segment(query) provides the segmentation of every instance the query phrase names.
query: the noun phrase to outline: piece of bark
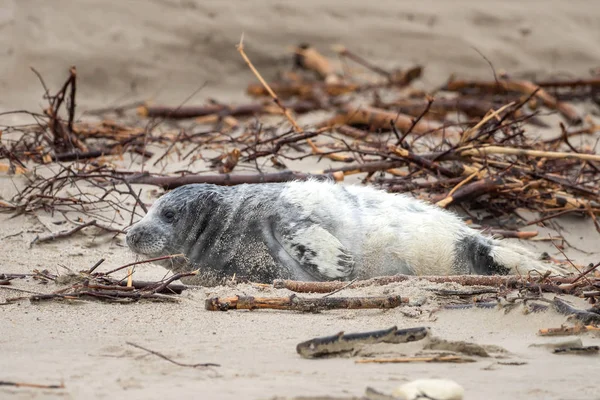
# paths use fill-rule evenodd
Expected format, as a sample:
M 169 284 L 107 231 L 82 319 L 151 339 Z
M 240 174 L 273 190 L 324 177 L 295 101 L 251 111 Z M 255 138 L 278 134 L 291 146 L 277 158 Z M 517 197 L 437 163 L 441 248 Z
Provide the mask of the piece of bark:
M 580 347 L 574 347 L 558 348 L 553 350 L 553 354 L 574 354 L 583 355 L 598 354 L 600 351 L 600 346 L 584 346 Z
M 298 344 L 296 348 L 298 354 L 306 358 L 313 358 L 351 351 L 355 350 L 369 344 L 382 343 L 389 343 L 398 344 L 411 342 L 421 340 L 428 336 L 430 332 L 429 328 L 425 327 L 420 327 L 404 329 L 399 329 L 395 326 L 389 329 L 374 331 L 345 334 L 341 332 L 335 335 L 315 338 Z
M 558 297 L 554 297 L 553 303 L 557 311 L 563 314 L 576 319 L 586 325 L 600 324 L 600 314 L 595 313 L 584 310 L 577 309 Z

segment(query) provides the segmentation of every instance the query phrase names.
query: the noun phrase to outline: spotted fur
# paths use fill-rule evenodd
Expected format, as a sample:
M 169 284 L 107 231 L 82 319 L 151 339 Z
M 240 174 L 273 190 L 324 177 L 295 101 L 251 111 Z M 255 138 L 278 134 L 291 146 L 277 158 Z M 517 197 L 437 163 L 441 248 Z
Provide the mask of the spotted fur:
M 205 184 L 188 185 L 175 189 L 158 199 L 145 217 L 132 227 L 127 235 L 127 243 L 134 252 L 150 257 L 181 253 L 187 256 L 189 262 L 165 262 L 164 266 L 176 271 L 197 269 L 201 271 L 201 282 L 208 285 L 217 284 L 234 275 L 247 277 L 253 281 L 266 282 L 279 278 L 313 281 L 363 279 L 376 276 L 400 274 L 429 275 L 526 273 L 531 270 L 561 272 L 542 263 L 529 251 L 511 242 L 487 237 L 470 228 L 453 213 L 403 194 L 390 194 L 370 187 L 341 185 L 330 182 L 309 181 L 225 187 Z

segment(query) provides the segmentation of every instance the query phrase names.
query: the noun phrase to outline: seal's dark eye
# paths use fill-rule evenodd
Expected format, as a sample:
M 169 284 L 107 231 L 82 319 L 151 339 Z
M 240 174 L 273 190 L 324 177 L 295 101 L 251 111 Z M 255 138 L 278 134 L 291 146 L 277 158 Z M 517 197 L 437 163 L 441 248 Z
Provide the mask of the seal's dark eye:
M 163 216 L 167 221 L 171 221 L 173 220 L 175 216 L 175 212 L 172 210 L 166 210 L 163 212 Z

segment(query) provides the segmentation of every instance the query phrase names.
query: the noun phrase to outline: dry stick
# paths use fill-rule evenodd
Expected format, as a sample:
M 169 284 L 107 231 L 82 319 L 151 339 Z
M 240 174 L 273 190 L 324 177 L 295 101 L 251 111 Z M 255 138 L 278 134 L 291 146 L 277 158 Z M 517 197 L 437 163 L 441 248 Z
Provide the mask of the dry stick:
M 37 77 L 41 84 L 44 89 L 45 93 L 45 98 L 49 100 L 50 100 L 50 96 L 51 96 L 48 88 L 43 78 L 39 72 L 33 67 L 29 66 L 32 71 Z
M 455 151 L 461 156 L 480 156 L 492 154 L 514 155 L 519 156 L 526 156 L 538 158 L 563 159 L 573 159 L 591 161 L 600 161 L 600 155 L 578 153 L 558 152 L 553 152 L 533 150 L 521 149 L 508 147 L 492 146 L 483 146 L 485 147 L 467 148 L 460 148 Z
M 251 161 L 257 158 L 265 156 L 277 154 L 283 145 L 288 144 L 294 143 L 305 139 L 309 139 L 316 136 L 320 135 L 322 133 L 320 130 L 313 132 L 306 132 L 300 135 L 284 138 L 278 140 L 274 143 L 274 147 L 268 151 L 262 151 L 251 154 L 244 159 L 246 161 Z M 240 151 L 245 151 L 249 149 L 249 147 L 245 148 Z M 264 142 L 259 144 L 266 143 Z
M 554 88 L 563 87 L 567 87 L 571 88 L 579 86 L 589 86 L 596 87 L 600 88 L 600 78 L 594 77 L 595 78 L 580 79 L 566 80 L 554 81 L 556 80 L 535 81 L 535 84 L 541 87 L 550 87 Z
M 447 177 L 454 177 L 458 174 L 449 169 L 440 165 L 434 161 L 432 161 L 419 155 L 413 153 L 403 148 L 398 147 L 391 145 L 388 147 L 389 151 L 397 156 L 404 158 L 424 169 L 431 171 L 435 173 L 439 173 Z
M 506 238 L 528 239 L 536 237 L 540 233 L 537 231 L 514 231 L 498 229 L 483 229 L 488 233 L 494 235 L 500 235 Z
M 127 270 L 127 280 L 126 287 L 128 288 L 132 288 L 132 283 L 133 277 L 132 279 L 133 270 L 130 266 Z
M 301 298 L 295 295 L 287 297 L 265 298 L 246 296 L 239 296 L 220 298 L 210 298 L 205 301 L 205 309 L 211 311 L 226 311 L 232 309 L 246 309 L 250 310 L 259 309 L 267 309 L 288 310 L 308 312 L 314 312 L 322 310 L 343 309 L 365 309 L 376 308 L 383 309 L 394 308 L 406 303 L 410 300 L 400 296 L 351 297 L 349 298 L 339 297 L 329 298 Z
M 514 104 L 514 101 L 503 106 L 496 110 L 491 111 L 478 122 L 475 126 L 464 131 L 461 137 L 461 143 L 465 143 L 471 139 L 471 134 L 475 132 L 491 119 L 498 117 L 500 113 L 506 109 Z
M 77 76 L 76 67 L 72 66 L 70 70 L 70 74 L 72 78 L 70 89 L 70 103 L 68 109 L 68 124 L 67 124 L 70 134 L 74 134 L 73 129 L 73 124 L 75 116 L 75 112 L 76 104 L 75 100 L 76 94 L 76 81 Z
M 585 326 L 578 325 L 578 326 L 569 327 L 551 328 L 544 328 L 539 330 L 538 333 L 541 336 L 567 336 L 580 334 L 592 331 L 600 331 L 600 328 L 591 325 Z
M 37 243 L 41 243 L 55 240 L 68 237 L 87 227 L 93 226 L 97 226 L 97 222 L 95 219 L 84 224 L 76 226 L 76 227 L 70 230 L 61 231 L 44 237 L 37 236 L 30 244 L 30 246 Z
M 581 118 L 576 110 L 570 105 L 564 102 L 560 102 L 554 97 L 549 94 L 543 89 L 531 82 L 524 81 L 505 79 L 493 82 L 487 81 L 476 81 L 470 82 L 457 80 L 448 82 L 445 89 L 452 91 L 459 91 L 465 88 L 472 88 L 483 89 L 495 93 L 502 91 L 512 91 L 521 93 L 529 96 L 532 92 L 536 91 L 535 97 L 542 101 L 546 107 L 557 110 L 559 112 L 572 123 L 577 124 L 581 122 Z
M 94 289 L 108 291 L 127 291 L 131 292 L 135 290 L 136 289 L 132 286 L 114 285 L 106 285 L 102 284 L 90 283 L 91 284 L 86 284 L 85 287 L 89 289 Z M 69 289 L 77 288 L 77 286 L 73 286 Z M 125 285 L 127 285 L 127 282 L 124 282 Z
M 402 137 L 398 139 L 397 146 L 400 146 L 406 137 L 412 132 L 416 125 L 420 122 L 424 115 L 428 113 L 434 100 L 431 96 L 427 96 L 427 104 L 424 109 L 417 118 L 413 119 L 413 120 L 409 128 L 404 132 Z M 396 134 L 396 128 L 397 120 L 400 116 L 400 110 L 399 110 L 396 118 L 391 124 L 394 131 Z
M 193 271 L 187 272 L 183 272 L 172 275 L 171 277 L 167 279 L 163 282 L 153 287 L 150 286 L 143 289 L 154 293 L 161 292 L 165 291 L 168 287 L 170 283 L 176 280 L 178 280 L 184 277 L 196 275 L 199 273 L 199 270 L 195 270 Z
M 90 274 L 106 260 L 103 258 L 102 258 L 88 270 L 87 273 Z
M 340 288 L 322 296 L 322 298 L 325 298 L 337 293 L 347 288 L 357 281 L 358 279 L 359 278 L 355 278 L 346 285 Z
M 80 151 L 88 152 L 87 146 L 82 142 L 73 134 L 72 130 L 65 132 L 60 120 L 59 113 L 60 108 L 65 99 L 67 89 L 71 86 L 72 87 L 76 79 L 75 70 L 76 69 L 72 68 L 69 72 L 69 77 L 65 82 L 57 94 L 52 98 L 51 105 L 48 111 L 48 114 L 51 120 L 51 129 L 53 134 L 60 136 L 64 143 L 62 144 L 69 144 L 73 147 L 77 147 Z M 72 113 L 74 119 L 74 104 L 67 110 L 70 118 Z M 73 88 L 71 92 L 74 96 Z M 72 127 L 72 121 L 71 123 L 71 129 Z
M 600 262 L 592 266 L 587 270 L 584 272 L 580 273 L 580 275 L 575 278 L 571 283 L 573 284 L 579 281 L 579 280 L 587 275 L 598 268 L 600 266 Z
M 181 363 L 174 360 L 156 351 L 151 350 L 131 342 L 125 342 L 129 345 L 145 351 L 157 356 L 178 366 L 195 368 L 200 367 L 220 367 L 220 364 L 212 363 L 205 363 L 191 364 Z
M 214 104 L 202 106 L 189 106 L 176 108 L 165 106 L 155 106 L 143 105 L 137 109 L 138 114 L 145 117 L 165 117 L 171 119 L 186 119 L 214 115 L 219 117 L 234 116 L 250 116 L 254 114 L 270 113 L 271 109 L 264 104 L 260 103 L 250 103 L 231 107 L 224 105 L 220 105 Z M 304 101 L 293 102 L 285 103 L 286 108 L 302 112 L 309 111 L 316 108 L 314 102 Z
M 124 300 L 131 301 L 138 301 L 144 299 L 152 299 L 164 301 L 169 301 L 176 302 L 180 300 L 171 296 L 166 296 L 155 293 L 142 293 L 138 291 L 126 290 L 120 286 L 118 289 L 110 290 L 87 290 L 68 293 L 57 293 L 37 295 L 29 297 L 29 300 L 33 302 L 38 301 L 59 299 L 74 300 L 81 300 L 81 298 L 87 296 L 105 300 L 120 302 Z
M 240 54 L 251 70 L 271 96 L 276 104 L 280 107 L 282 111 L 297 133 L 301 133 L 303 130 L 298 126 L 296 122 L 291 115 L 289 111 L 281 102 L 275 93 L 270 87 L 253 65 L 247 55 L 245 54 L 243 42 L 243 34 L 238 45 L 237 44 L 237 49 Z
M 585 279 L 589 285 L 594 285 L 590 281 L 585 275 L 570 259 L 561 248 L 557 245 L 556 245 L 552 239 L 550 234 L 547 235 L 550 239 L 551 243 L 565 258 L 570 265 L 579 273 L 581 277 Z
M 466 185 L 458 189 L 451 196 L 450 194 L 436 203 L 439 207 L 446 208 L 451 205 L 457 204 L 468 199 L 474 199 L 489 193 L 495 192 L 501 189 L 504 182 L 500 179 L 484 179 Z
M 0 380 L 0 386 L 4 386 L 23 387 L 29 388 L 50 389 L 64 389 L 65 387 L 64 382 L 59 385 L 53 385 L 37 384 L 21 382 L 3 381 Z
M 148 210 L 145 204 L 141 201 L 140 197 L 141 191 L 137 194 L 135 192 L 128 181 L 124 179 L 122 181 L 127 187 L 129 191 L 129 192 L 136 201 L 136 205 L 137 203 L 147 215 L 148 211 Z M 134 210 L 135 212 L 135 207 Z M 133 219 L 133 214 L 132 217 Z
M 103 149 L 101 150 L 93 150 L 85 152 L 77 151 L 77 150 L 69 152 L 63 153 L 58 153 L 51 156 L 53 161 L 61 161 L 66 162 L 70 161 L 83 160 L 101 157 L 107 155 L 112 155 L 113 151 L 112 149 Z
M 230 185 L 237 185 L 247 183 L 262 183 L 285 182 L 296 180 L 306 180 L 310 179 L 327 180 L 335 180 L 340 178 L 332 174 L 308 174 L 291 171 L 284 171 L 282 172 L 247 175 L 234 175 L 230 174 L 210 175 L 200 175 L 192 174 L 181 176 L 154 176 L 147 174 L 143 174 L 131 177 L 127 179 L 129 183 L 154 185 L 159 186 L 165 189 L 172 189 L 181 186 L 194 183 L 206 183 L 229 186 Z
M 164 260 L 179 257 L 185 257 L 185 255 L 183 254 L 174 254 L 176 255 L 171 255 L 163 256 L 145 260 L 133 262 L 114 269 L 108 272 L 102 274 L 105 275 L 109 275 L 120 270 L 136 265 L 141 264 Z
M 328 170 L 319 171 L 318 174 L 326 174 L 326 175 L 339 173 L 343 173 L 343 175 L 350 175 L 362 173 L 367 173 L 380 171 L 387 170 L 403 166 L 407 164 L 407 161 L 403 160 L 394 160 L 392 161 L 386 160 L 380 161 L 369 162 L 361 164 L 356 164 L 348 165 L 343 167 L 327 169 Z
M 351 52 L 341 45 L 337 51 L 339 55 L 346 57 L 352 60 L 366 68 L 370 70 L 387 78 L 391 82 L 393 77 L 392 73 L 384 69 L 373 64 L 361 57 Z
M 477 171 L 476 171 L 470 175 L 451 189 L 447 196 L 447 197 L 451 197 L 459 188 L 470 182 L 473 178 L 478 177 L 481 173 L 481 169 Z
M 399 363 L 422 362 L 439 362 L 462 363 L 475 362 L 475 359 L 466 358 L 459 356 L 434 356 L 432 357 L 408 357 L 398 358 L 376 359 L 365 359 L 357 360 L 354 362 L 358 364 L 375 363 Z
M 340 80 L 328 59 L 320 53 L 314 48 L 307 44 L 301 44 L 294 48 L 294 65 L 300 68 L 317 73 L 319 77 L 327 83 L 336 83 Z
M 424 276 L 402 275 L 396 275 L 373 278 L 368 280 L 358 281 L 349 286 L 349 288 L 356 288 L 377 285 L 384 285 L 411 280 L 424 280 L 436 283 L 457 283 L 464 286 L 499 286 L 516 287 L 521 282 L 536 282 L 538 277 L 525 279 L 523 277 L 515 275 L 507 275 L 503 276 L 499 275 L 465 275 L 443 276 Z M 347 285 L 347 282 L 334 281 L 328 282 L 311 282 L 287 280 L 273 280 L 273 287 L 277 289 L 286 289 L 300 293 L 327 293 L 338 289 Z M 552 277 L 547 280 L 555 284 L 562 283 L 571 283 L 572 278 Z
M 273 99 L 276 104 L 280 107 L 286 117 L 293 127 L 295 132 L 300 133 L 304 132 L 298 125 L 291 115 L 289 111 L 283 104 L 279 99 L 275 93 L 268 84 L 262 77 L 253 65 L 247 56 L 244 51 L 243 42 L 243 34 L 237 47 L 238 50 L 252 71 Z M 306 139 L 307 143 L 312 147 L 313 153 L 320 154 L 319 150 L 316 150 L 310 139 Z M 333 156 L 328 157 L 335 159 Z
M 442 130 L 447 133 L 452 134 L 459 132 L 451 127 L 446 127 L 442 124 L 435 121 L 422 119 L 412 126 L 415 120 L 411 116 L 403 114 L 399 112 L 393 112 L 370 106 L 363 106 L 357 107 L 350 105 L 344 105 L 340 110 L 339 114 L 316 125 L 319 127 L 333 127 L 339 125 L 368 125 L 371 131 L 375 131 L 381 129 L 388 129 L 390 120 L 392 120 L 398 129 L 404 132 L 410 129 L 416 134 L 425 135 Z
M 525 226 L 528 226 L 537 224 L 545 221 L 551 219 L 558 217 L 565 214 L 576 212 L 582 212 L 582 210 L 578 209 L 568 209 L 558 212 L 554 213 L 526 223 Z
M 144 290 L 148 288 L 154 293 L 171 294 L 180 294 L 189 287 L 187 285 L 179 284 L 175 284 L 171 283 L 162 289 L 157 286 L 157 282 L 140 281 L 132 280 L 132 288 Z M 119 286 L 123 287 L 127 285 L 128 282 L 120 281 L 116 282 Z
M 562 139 L 567 146 L 575 153 L 580 153 L 570 142 L 566 127 L 565 126 L 562 122 L 560 122 L 560 126 L 562 135 Z M 587 166 L 588 165 L 598 173 L 600 173 L 600 169 L 590 162 L 587 162 Z

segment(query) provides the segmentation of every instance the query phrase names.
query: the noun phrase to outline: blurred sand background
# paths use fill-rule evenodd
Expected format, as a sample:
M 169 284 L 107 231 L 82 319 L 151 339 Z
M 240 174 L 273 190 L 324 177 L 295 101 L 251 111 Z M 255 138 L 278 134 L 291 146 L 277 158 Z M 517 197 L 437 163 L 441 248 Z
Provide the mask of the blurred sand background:
M 416 378 L 452 378 L 465 387 L 468 399 L 594 399 L 600 391 L 596 377 L 600 371 L 598 357 L 558 356 L 527 345 L 545 341 L 535 335 L 539 328 L 559 326 L 567 320 L 554 312 L 532 315 L 485 310 L 443 311 L 432 316 L 413 310 L 334 312 L 309 315 L 280 312 L 244 312 L 210 313 L 203 310 L 207 294 L 283 294 L 274 290 L 259 292 L 251 286 L 187 292 L 181 304 L 144 304 L 124 306 L 90 303 L 82 305 L 21 303 L 0 306 L 0 380 L 48 383 L 65 382 L 66 390 L 0 388 L 1 398 L 104 398 L 155 399 L 168 397 L 224 399 L 253 399 L 307 395 L 360 396 L 368 385 L 387 392 L 400 384 Z M 54 91 L 63 83 L 70 65 L 78 69 L 78 112 L 141 100 L 178 105 L 206 81 L 207 86 L 187 102 L 191 105 L 212 97 L 222 101 L 244 102 L 246 84 L 256 81 L 234 47 L 244 33 L 246 50 L 257 68 L 269 79 L 290 65 L 289 46 L 305 41 L 332 57 L 331 45 L 342 44 L 379 65 L 393 67 L 426 66 L 420 84 L 430 88 L 443 84 L 451 74 L 473 78 L 492 78 L 492 71 L 477 49 L 498 69 L 520 76 L 589 76 L 589 70 L 600 65 L 600 2 L 590 1 L 358 1 L 230 1 L 0 0 L 0 112 L 18 109 L 41 111 L 43 89 L 29 67 L 35 67 Z M 501 345 L 515 354 L 509 361 L 526 361 L 524 366 L 499 366 L 492 360 L 468 364 L 358 365 L 351 359 L 303 360 L 294 352 L 297 342 L 345 330 L 349 332 L 391 327 L 429 325 L 443 338 Z M 135 259 L 120 239 L 86 234 L 69 240 L 28 248 L 35 235 L 63 228 L 51 225 L 53 215 L 23 216 L 12 219 L 0 213 L 0 272 L 26 273 L 37 267 L 58 271 L 61 265 L 77 270 L 87 268 L 103 257 L 107 270 Z M 582 264 L 599 260 L 599 237 L 591 225 L 561 218 L 563 232 L 582 252 L 570 248 L 568 254 Z M 170 355 L 183 362 L 217 362 L 223 366 L 212 372 L 178 367 L 126 345 L 127 340 Z M 351 292 L 358 295 L 395 294 L 420 296 L 428 289 L 397 284 Z M 140 278 L 161 278 L 166 271 L 149 265 L 138 271 Z M 14 191 L 12 178 L 1 176 L 0 193 L 5 199 Z M 51 290 L 31 281 L 12 281 L 17 288 L 38 291 Z M 584 344 L 600 344 L 599 338 L 584 337 Z M 0 290 L 0 302 L 15 293 Z M 537 250 L 552 250 L 548 246 L 531 244 Z
M 581 76 L 600 63 L 600 4 L 594 1 L 531 0 L 527 1 L 394 1 L 384 0 L 376 2 L 355 1 L 242 1 L 144 0 L 115 1 L 82 0 L 76 1 L 3 0 L 0 10 L 0 56 L 1 90 L 0 107 L 7 109 L 34 106 L 40 102 L 41 86 L 28 67 L 35 66 L 51 87 L 60 86 L 70 65 L 77 65 L 80 81 L 79 106 L 107 106 L 120 99 L 154 99 L 158 102 L 181 102 L 206 80 L 209 84 L 195 100 L 211 95 L 224 100 L 239 98 L 253 77 L 235 49 L 244 32 L 247 52 L 257 67 L 267 78 L 290 62 L 288 46 L 307 41 L 327 55 L 333 55 L 330 46 L 340 43 L 368 59 L 383 66 L 404 67 L 419 63 L 426 67 L 423 83 L 430 86 L 442 84 L 452 72 L 463 76 L 487 78 L 492 77 L 489 65 L 472 47 L 482 52 L 497 68 L 513 73 L 561 73 Z

